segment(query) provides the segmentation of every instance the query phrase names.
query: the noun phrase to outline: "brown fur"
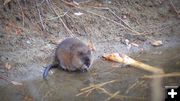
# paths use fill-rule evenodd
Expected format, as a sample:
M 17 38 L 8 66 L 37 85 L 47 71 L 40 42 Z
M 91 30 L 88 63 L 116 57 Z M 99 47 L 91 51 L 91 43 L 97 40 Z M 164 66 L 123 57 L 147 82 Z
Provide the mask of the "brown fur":
M 92 55 L 91 50 L 88 46 L 78 39 L 74 38 L 68 38 L 64 40 L 58 45 L 57 49 L 56 47 L 55 58 L 53 64 L 47 67 L 44 72 L 43 77 L 46 78 L 48 74 L 48 72 L 52 67 L 57 66 L 65 70 L 72 71 L 80 70 L 81 71 L 88 70 L 90 67 L 92 63 Z

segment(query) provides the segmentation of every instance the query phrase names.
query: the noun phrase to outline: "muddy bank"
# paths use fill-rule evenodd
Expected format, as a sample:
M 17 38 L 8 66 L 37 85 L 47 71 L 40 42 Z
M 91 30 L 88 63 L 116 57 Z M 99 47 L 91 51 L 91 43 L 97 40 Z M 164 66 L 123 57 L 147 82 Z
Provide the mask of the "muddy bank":
M 1 79 L 0 86 L 0 100 L 5 101 L 13 101 L 20 100 L 31 101 L 36 100 L 55 101 L 60 100 L 65 101 L 74 99 L 75 101 L 84 100 L 91 101 L 89 100 L 101 101 L 107 99 L 108 95 L 104 94 L 100 91 L 94 91 L 87 97 L 84 95 L 76 97 L 75 95 L 78 94 L 80 89 L 94 83 L 99 83 L 109 81 L 114 79 L 118 79 L 118 82 L 107 85 L 104 88 L 113 93 L 120 90 L 120 94 L 128 96 L 138 97 L 150 99 L 149 92 L 146 91 L 151 91 L 150 84 L 151 81 L 147 81 L 126 93 L 129 87 L 135 83 L 141 76 L 150 74 L 150 73 L 127 66 L 105 61 L 100 58 L 103 54 L 115 52 L 120 52 L 128 55 L 139 61 L 164 69 L 166 73 L 175 72 L 180 72 L 179 66 L 180 56 L 180 20 L 169 1 L 163 1 L 131 0 L 120 1 L 118 0 L 113 0 L 110 2 L 106 2 L 89 0 L 89 2 L 79 4 L 79 8 L 57 0 L 52 0 L 49 6 L 47 2 L 24 1 L 12 1 L 7 5 L 0 5 L 0 32 L 0 76 L 9 78 L 8 79 L 23 83 L 23 86 L 19 86 L 13 85 Z M 94 57 L 95 59 L 92 67 L 88 73 L 69 73 L 55 69 L 51 71 L 50 75 L 47 82 L 42 79 L 43 67 L 52 62 L 55 46 L 62 40 L 70 36 L 74 36 L 87 43 L 91 41 L 95 48 Z M 180 83 L 176 77 L 175 78 L 166 78 L 163 85 L 179 85 Z M 162 40 L 163 45 L 156 47 L 152 46 L 151 41 Z M 173 0 L 174 8 L 175 6 L 178 11 L 180 2 L 177 0 Z M 127 30 L 127 24 L 132 29 L 142 34 L 139 35 L 131 31 Z M 9 64 L 10 68 L 8 71 L 5 64 Z M 138 99 L 124 99 L 126 100 L 139 101 Z M 59 19 L 57 14 L 62 15 Z M 55 8 L 56 13 L 54 13 L 53 8 Z M 38 3 L 38 7 L 34 6 Z M 115 101 L 119 99 L 111 99 Z M 1 4 L 4 2 L 0 1 Z

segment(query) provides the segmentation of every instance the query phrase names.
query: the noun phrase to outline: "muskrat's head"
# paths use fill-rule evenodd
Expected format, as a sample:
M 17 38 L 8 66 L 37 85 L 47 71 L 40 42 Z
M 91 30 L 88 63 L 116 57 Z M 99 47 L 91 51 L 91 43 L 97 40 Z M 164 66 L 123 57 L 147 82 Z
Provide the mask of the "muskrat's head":
M 82 45 L 81 46 L 77 46 L 75 50 L 73 50 L 74 52 L 72 59 L 72 63 L 76 69 L 82 70 L 85 71 L 83 70 L 88 70 L 91 66 L 93 60 L 92 59 L 92 54 L 91 50 L 88 46 Z

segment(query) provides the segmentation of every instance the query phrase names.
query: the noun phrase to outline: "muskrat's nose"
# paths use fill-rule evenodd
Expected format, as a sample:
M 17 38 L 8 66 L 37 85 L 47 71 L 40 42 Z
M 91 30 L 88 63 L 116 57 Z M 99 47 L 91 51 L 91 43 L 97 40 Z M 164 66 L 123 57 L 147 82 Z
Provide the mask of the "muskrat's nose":
M 90 59 L 87 57 L 85 57 L 84 59 L 84 63 L 88 68 L 90 65 Z

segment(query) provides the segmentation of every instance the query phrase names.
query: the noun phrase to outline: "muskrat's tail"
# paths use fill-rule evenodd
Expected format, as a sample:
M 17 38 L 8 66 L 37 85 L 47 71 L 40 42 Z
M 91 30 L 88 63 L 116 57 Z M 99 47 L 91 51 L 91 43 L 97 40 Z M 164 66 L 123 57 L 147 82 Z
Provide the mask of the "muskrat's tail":
M 48 73 L 50 69 L 57 67 L 57 65 L 55 64 L 51 64 L 47 66 L 46 66 L 44 71 L 43 74 L 43 79 L 47 80 Z

